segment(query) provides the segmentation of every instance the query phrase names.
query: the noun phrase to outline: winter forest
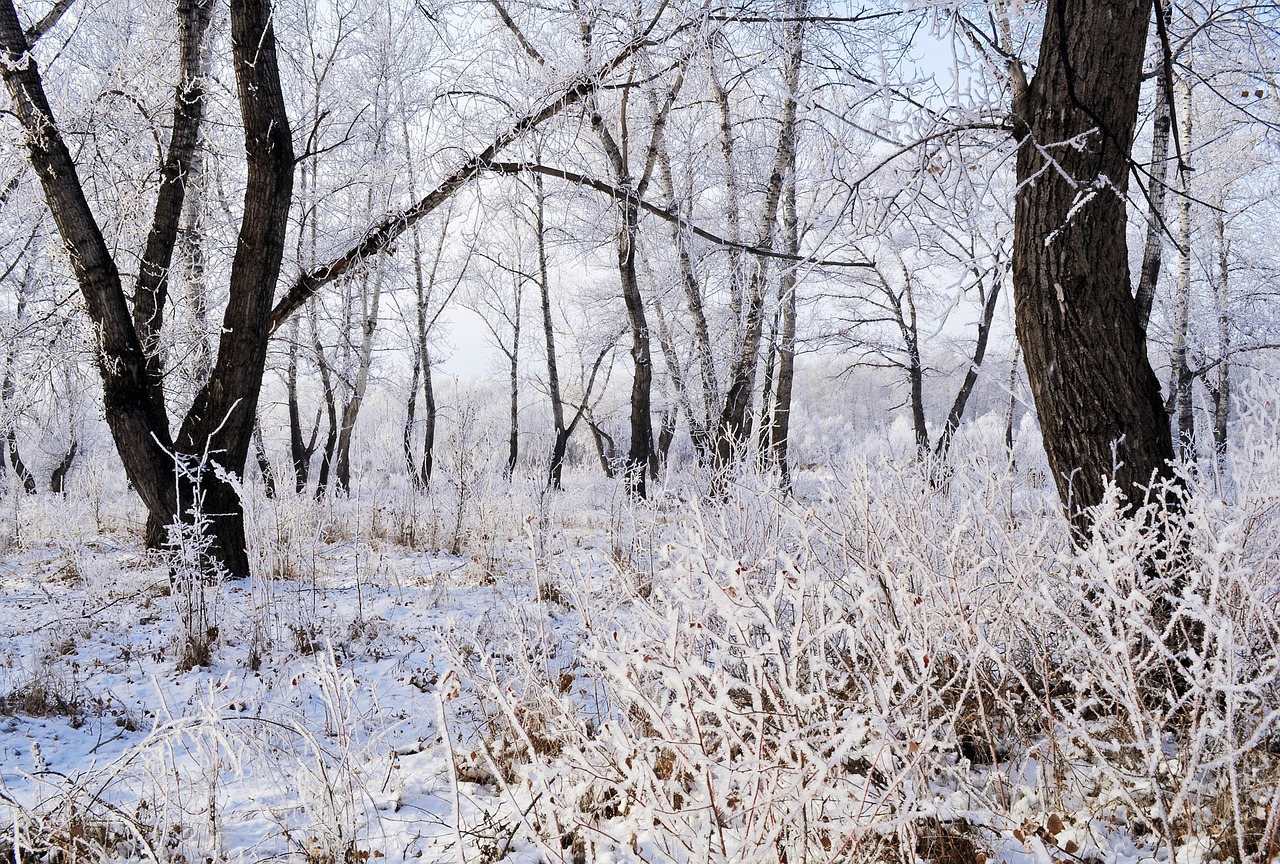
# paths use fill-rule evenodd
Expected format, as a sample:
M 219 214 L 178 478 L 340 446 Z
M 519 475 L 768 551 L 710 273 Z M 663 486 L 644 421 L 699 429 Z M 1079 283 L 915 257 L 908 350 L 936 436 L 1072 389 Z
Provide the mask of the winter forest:
M 0 711 L 0 858 L 21 862 L 367 862 L 728 864 L 1266 862 L 1280 859 L 1280 273 L 1280 6 L 1211 0 L 39 0 L 0 0 Z

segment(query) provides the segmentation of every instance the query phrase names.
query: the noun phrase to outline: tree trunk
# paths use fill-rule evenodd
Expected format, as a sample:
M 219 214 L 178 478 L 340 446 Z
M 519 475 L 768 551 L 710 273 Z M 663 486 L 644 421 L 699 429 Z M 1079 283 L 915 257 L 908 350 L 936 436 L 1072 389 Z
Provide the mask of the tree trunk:
M 705 311 L 702 287 L 695 271 L 688 232 L 683 230 L 678 222 L 671 222 L 672 239 L 676 246 L 678 263 L 686 304 L 693 324 L 694 350 L 697 356 L 702 388 L 702 411 L 695 415 L 684 382 L 679 382 L 680 395 L 686 404 L 691 438 L 700 459 L 706 461 L 711 449 L 710 437 L 714 423 L 713 414 L 720 402 L 720 393 L 710 333 Z M 677 202 L 669 157 L 664 144 L 658 154 L 661 181 L 669 210 L 681 212 L 683 220 L 693 222 L 691 195 Z M 730 238 L 737 241 L 736 204 L 727 204 L 727 210 L 732 216 L 730 223 Z M 733 198 L 732 179 L 731 144 L 726 144 L 726 161 L 730 168 L 728 196 Z M 731 250 L 731 269 L 736 268 L 740 250 Z M 727 103 L 721 110 L 727 110 Z
M 520 301 L 523 294 L 518 288 L 515 295 L 516 304 L 512 320 L 513 326 L 512 348 L 508 355 L 509 363 L 509 422 L 508 453 L 505 470 L 505 477 L 509 482 L 512 478 L 518 461 L 519 451 L 519 360 L 521 320 Z
M 78 449 L 78 442 L 73 434 L 68 450 L 54 468 L 50 478 L 50 491 L 55 494 L 66 495 L 66 478 L 74 462 Z
M 199 391 L 180 431 L 177 445 L 181 453 L 208 454 L 210 460 L 235 476 L 243 473 L 255 421 L 269 338 L 271 306 L 282 260 L 293 187 L 294 157 L 291 133 L 279 75 L 270 0 L 231 0 L 231 27 L 233 62 L 245 136 L 247 180 L 242 218 L 231 269 L 229 291 L 216 361 L 208 384 Z M 234 486 L 213 476 L 200 477 L 206 484 L 205 516 L 210 520 L 210 554 L 232 578 L 248 577 L 249 569 L 242 505 Z
M 438 415 L 438 408 L 434 388 L 430 357 L 424 346 L 424 351 L 422 363 L 424 402 L 424 424 L 422 453 L 419 474 L 422 489 L 430 488 L 434 463 L 434 447 Z
M 1151 6 L 1149 0 L 1060 0 L 1047 11 L 1037 72 L 1028 92 L 1015 95 L 1014 111 L 1019 130 L 1013 266 L 1017 331 L 1051 470 L 1078 540 L 1084 540 L 1090 527 L 1089 509 L 1102 502 L 1113 479 L 1131 507 L 1143 501 L 1149 483 L 1169 478 L 1173 446 L 1157 380 L 1149 362 L 1133 296 L 1128 261 L 1125 194 Z
M 1167 59 L 1161 51 L 1161 58 L 1157 68 L 1155 99 L 1153 110 L 1152 152 L 1150 164 L 1149 205 L 1146 235 L 1138 285 L 1135 296 L 1139 324 L 1143 331 L 1147 330 L 1162 263 L 1163 237 L 1166 231 L 1165 212 L 1171 123 L 1169 81 L 1173 71 L 1168 68 Z M 1166 28 L 1171 21 L 1172 3 L 1164 3 Z
M 946 462 L 952 441 L 965 413 L 967 402 L 976 384 L 985 353 L 1003 280 L 1003 274 L 998 272 L 987 294 L 983 307 L 982 318 L 979 324 L 972 360 L 968 365 L 965 377 L 956 395 L 939 438 L 934 449 L 935 462 L 940 466 Z
M 1172 392 L 1177 432 L 1175 438 L 1180 459 L 1189 464 L 1196 462 L 1196 455 L 1192 385 L 1194 379 L 1188 363 L 1187 339 L 1190 321 L 1191 281 L 1191 222 L 1190 177 L 1188 172 L 1181 172 L 1180 194 L 1178 200 L 1178 265 L 1172 340 L 1170 356 L 1173 382 Z M 1175 86 L 1182 112 L 1180 134 L 1183 152 L 1189 152 L 1191 133 L 1191 97 L 1189 84 L 1181 76 Z
M 105 415 L 128 476 L 152 515 L 165 520 L 178 511 L 173 481 L 172 444 L 161 390 L 156 379 L 149 375 L 146 357 L 128 306 L 119 273 L 87 200 L 74 163 L 47 101 L 39 68 L 29 49 L 12 0 L 0 0 L 0 71 L 10 95 L 12 110 L 24 127 L 29 159 L 41 182 L 44 195 L 65 247 L 96 333 L 95 358 L 102 379 Z
M 631 440 L 624 468 L 624 476 L 631 493 L 640 498 L 646 497 L 646 474 L 653 445 L 651 410 L 652 365 L 648 324 L 636 271 L 636 246 L 639 227 L 639 207 L 633 198 L 629 196 L 619 201 L 621 225 L 617 240 L 617 259 L 622 294 L 632 338 L 631 354 L 633 365 L 630 426 Z M 608 130 L 593 98 L 590 103 L 591 122 L 610 162 L 614 181 L 620 188 L 630 189 L 632 185 L 624 152 Z M 643 188 L 638 188 L 636 194 L 643 194 Z
M 779 346 L 777 385 L 772 421 L 771 441 L 773 466 L 779 473 L 783 491 L 791 491 L 791 479 L 789 460 L 789 430 L 794 384 L 798 310 L 797 305 L 797 273 L 795 264 L 783 271 L 780 281 L 781 328 Z M 793 151 L 791 168 L 784 190 L 782 202 L 782 237 L 783 251 L 791 255 L 797 255 L 799 251 L 796 175 Z
M 376 264 L 370 292 L 367 276 L 361 278 L 362 293 L 361 340 L 357 361 L 358 365 L 356 379 L 352 387 L 352 392 L 343 409 L 341 426 L 338 437 L 336 455 L 336 469 L 337 489 L 344 494 L 350 494 L 350 452 L 355 426 L 366 394 L 373 355 L 373 340 L 379 321 L 379 311 L 384 269 L 381 265 Z
M 763 259 L 756 259 L 745 298 L 743 334 L 731 369 L 724 401 L 717 426 L 713 465 L 718 484 L 724 481 L 723 472 L 740 453 L 750 436 L 750 416 L 760 344 L 763 335 L 764 291 L 767 275 L 767 265 Z M 783 74 L 785 93 L 778 140 L 771 172 L 766 188 L 757 246 L 766 249 L 772 248 L 779 204 L 786 172 L 793 162 L 796 138 L 797 97 L 803 50 L 803 17 L 808 3 L 802 0 L 796 4 L 796 22 L 788 27 L 789 50 Z
M 162 321 L 169 269 L 180 224 L 187 172 L 196 144 L 204 102 L 191 69 L 198 69 L 199 44 L 209 7 L 185 0 L 178 4 L 180 69 L 170 146 L 162 164 L 160 192 L 142 260 L 131 314 L 118 271 L 84 193 L 77 170 L 50 110 L 37 63 L 30 53 L 12 0 L 0 0 L 0 66 L 16 115 L 26 131 L 29 156 L 40 180 L 97 334 L 96 358 L 103 385 L 105 414 L 128 476 L 149 510 L 147 540 L 162 543 L 166 524 L 191 517 L 198 490 L 203 494 L 211 570 L 242 578 L 249 572 L 241 502 L 232 485 L 217 478 L 216 466 L 229 474 L 241 474 L 246 461 L 264 365 L 272 297 L 279 273 L 293 179 L 292 141 L 280 83 L 269 5 L 265 0 L 232 0 L 231 11 L 233 62 L 245 134 L 247 173 L 245 200 L 218 357 L 209 382 L 198 392 L 176 440 L 171 438 L 157 358 L 151 348 Z
M 1215 223 L 1217 247 L 1217 275 L 1214 294 L 1217 318 L 1218 340 L 1218 360 L 1211 389 L 1214 411 L 1214 425 L 1213 430 L 1215 454 L 1220 470 L 1225 467 L 1228 443 L 1228 421 L 1230 406 L 1230 367 L 1231 345 L 1229 295 L 1229 251 L 1225 234 L 1225 214 L 1221 201 L 1215 212 Z
M 335 456 L 340 425 L 338 419 L 333 377 L 319 337 L 317 316 L 312 306 L 311 313 L 313 348 L 321 378 L 323 401 L 327 419 L 327 430 L 326 437 L 321 453 L 321 459 L 315 493 L 317 499 L 322 498 L 328 489 Z
M 551 404 L 554 436 L 548 469 L 548 484 L 551 489 L 562 490 L 563 461 L 566 453 L 568 440 L 560 381 L 550 294 L 549 273 L 545 240 L 545 195 L 541 175 L 534 175 L 534 220 L 535 240 L 538 263 L 538 281 L 545 352 L 547 366 L 549 399 Z
M 591 418 L 587 418 L 588 427 L 592 434 L 598 457 L 605 475 L 609 479 L 614 479 L 616 474 L 614 465 L 616 450 L 614 439 L 596 423 Z
M 269 499 L 276 499 L 276 482 L 274 470 L 267 454 L 259 422 L 255 424 L 253 432 L 253 448 L 255 458 L 263 484 L 265 496 Z
M 11 428 L 6 435 L 6 447 L 9 464 L 15 475 L 21 483 L 25 493 L 32 496 L 38 492 L 38 486 L 34 476 L 26 466 L 20 455 L 17 444 L 16 434 Z
M 290 428 L 290 453 L 294 476 L 296 493 L 301 494 L 305 492 L 308 482 L 311 459 L 315 451 L 322 414 L 318 411 L 308 440 L 304 439 L 302 428 L 297 382 L 298 376 L 299 344 L 298 345 L 299 329 L 298 319 L 294 319 L 291 323 L 289 340 L 288 361 L 286 373 L 286 398 Z
M 208 0 L 177 0 L 179 57 L 179 78 L 174 97 L 172 132 L 166 156 L 160 168 L 160 186 L 153 220 L 139 269 L 133 300 L 133 322 L 144 351 L 149 371 L 159 385 L 163 376 L 163 365 L 158 346 L 169 285 L 169 274 L 189 184 L 199 170 L 198 142 L 205 103 L 201 71 L 202 45 L 212 15 L 213 3 Z

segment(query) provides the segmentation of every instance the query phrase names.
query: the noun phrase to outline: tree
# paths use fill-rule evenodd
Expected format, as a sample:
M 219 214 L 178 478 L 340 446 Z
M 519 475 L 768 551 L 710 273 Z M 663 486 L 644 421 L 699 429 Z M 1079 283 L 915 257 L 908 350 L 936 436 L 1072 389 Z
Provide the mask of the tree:
M 1013 119 L 1018 140 L 1013 265 L 1017 333 L 1042 430 L 1045 449 L 1060 495 L 1079 538 L 1090 526 L 1089 508 L 1102 503 L 1113 480 L 1131 508 L 1143 501 L 1150 484 L 1171 478 L 1172 441 L 1158 382 L 1150 364 L 1132 290 L 1126 241 L 1126 197 L 1151 8 L 1151 0 L 1058 0 L 1047 10 L 1036 73 L 1028 88 L 1014 88 Z
M 153 547 L 163 544 L 165 525 L 191 516 L 197 499 L 211 526 L 209 555 L 216 566 L 235 578 L 249 575 L 242 506 L 234 486 L 223 478 L 243 471 L 253 430 L 266 353 L 272 297 L 280 269 L 293 181 L 294 153 L 278 68 L 270 3 L 265 0 L 234 0 L 231 4 L 232 59 L 245 139 L 247 183 L 217 358 L 208 382 L 200 389 L 176 436 L 171 435 L 158 353 L 149 351 L 162 324 L 174 247 L 179 233 L 185 190 L 183 180 L 192 163 L 206 100 L 199 71 L 200 46 L 211 14 L 211 2 L 182 0 L 178 3 L 179 69 L 169 143 L 161 168 L 157 198 L 130 305 L 119 270 L 88 201 L 76 166 L 45 94 L 43 78 L 27 31 L 22 27 L 12 0 L 0 0 L 0 71 L 26 138 L 29 159 L 38 176 L 98 337 L 97 358 L 108 422 L 127 474 L 149 510 L 147 539 Z

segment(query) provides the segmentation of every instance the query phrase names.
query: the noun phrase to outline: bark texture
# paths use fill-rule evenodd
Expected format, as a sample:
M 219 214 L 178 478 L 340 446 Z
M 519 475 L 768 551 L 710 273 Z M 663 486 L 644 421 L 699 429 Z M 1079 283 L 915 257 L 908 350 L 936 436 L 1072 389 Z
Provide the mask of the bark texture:
M 1153 479 L 1169 478 L 1173 447 L 1156 377 L 1149 362 L 1131 286 L 1126 241 L 1125 196 L 1152 0 L 1052 0 L 1047 11 L 1037 73 L 1028 90 L 1015 98 L 1014 113 L 1020 136 L 1013 264 L 1017 331 L 1050 465 L 1061 497 L 1077 532 L 1088 530 L 1089 509 L 1103 500 L 1111 478 L 1131 503 L 1140 502 Z

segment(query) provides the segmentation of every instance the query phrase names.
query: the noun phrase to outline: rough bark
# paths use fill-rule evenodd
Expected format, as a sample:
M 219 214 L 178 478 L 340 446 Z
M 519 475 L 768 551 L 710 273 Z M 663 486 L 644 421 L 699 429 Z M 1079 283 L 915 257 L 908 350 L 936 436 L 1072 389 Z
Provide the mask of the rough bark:
M 160 184 L 152 223 L 134 287 L 133 306 L 134 326 L 145 350 L 150 374 L 159 381 L 163 375 L 163 365 L 157 342 L 162 326 L 174 250 L 179 237 L 188 182 L 197 168 L 199 136 L 205 102 L 201 72 L 202 44 L 211 18 L 213 3 L 209 0 L 178 0 L 176 6 L 178 22 L 179 74 L 174 97 L 172 129 L 168 150 L 159 172 Z
M 231 268 L 228 303 L 224 315 L 216 362 L 207 385 L 199 391 L 184 421 L 176 443 L 181 453 L 207 454 L 213 463 L 238 476 L 243 472 L 254 427 L 269 338 L 271 303 L 280 271 L 293 188 L 294 156 L 290 127 L 281 86 L 269 0 L 231 0 L 232 57 L 245 136 L 247 179 L 241 222 Z M 242 505 L 233 486 L 215 477 L 204 476 L 204 515 L 210 522 L 211 554 L 233 578 L 250 575 Z
M 1142 501 L 1151 482 L 1170 477 L 1172 440 L 1132 294 L 1125 234 L 1127 181 L 1151 7 L 1151 0 L 1057 0 L 1048 7 L 1036 76 L 1027 91 L 1016 96 L 1014 112 L 1019 138 L 1013 267 L 1017 331 L 1049 461 L 1062 500 L 1079 538 L 1089 530 L 1090 508 L 1102 502 L 1112 479 L 1131 506 Z
M 39 177 L 45 198 L 66 249 L 89 316 L 98 334 L 95 359 L 102 380 L 105 415 L 127 473 L 151 514 L 166 516 L 177 512 L 172 463 L 167 454 L 173 449 L 161 390 L 148 372 L 145 353 L 133 323 L 117 268 L 85 196 L 76 167 L 49 106 L 37 60 L 31 55 L 12 0 L 0 0 L 0 71 L 10 95 L 12 110 L 24 128 L 29 160 Z

